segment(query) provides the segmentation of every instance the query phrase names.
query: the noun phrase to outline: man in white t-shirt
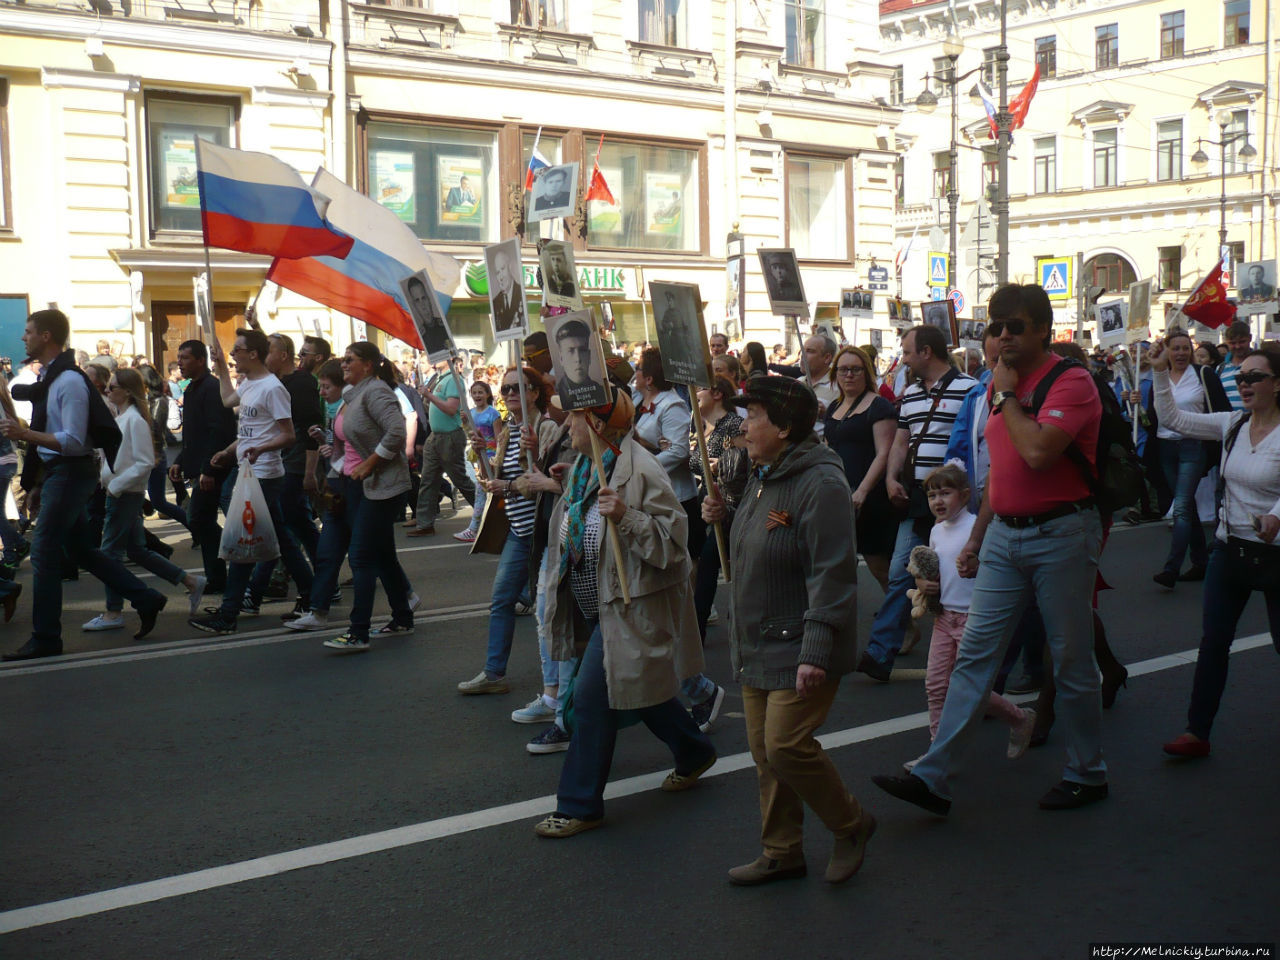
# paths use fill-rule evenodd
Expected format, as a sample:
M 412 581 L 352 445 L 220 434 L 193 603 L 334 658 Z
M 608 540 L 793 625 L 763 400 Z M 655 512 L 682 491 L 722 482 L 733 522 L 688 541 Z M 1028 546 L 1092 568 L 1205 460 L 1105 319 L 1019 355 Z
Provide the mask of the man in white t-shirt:
M 281 558 L 303 597 L 310 595 L 313 574 L 300 546 L 284 523 L 280 500 L 285 471 L 280 451 L 295 444 L 291 399 L 287 389 L 265 365 L 271 342 L 261 330 L 239 329 L 230 354 L 244 378 L 237 389 L 220 345 L 216 340 L 209 346 L 224 406 L 239 409 L 237 440 L 210 458 L 214 467 L 239 463 L 240 470 L 248 467 L 259 481 L 280 546 Z M 216 613 L 189 619 L 190 625 L 211 634 L 234 633 L 240 612 L 257 613 L 257 607 L 245 596 L 255 564 L 230 562 L 222 605 Z M 230 519 L 246 507 L 232 503 L 228 515 Z

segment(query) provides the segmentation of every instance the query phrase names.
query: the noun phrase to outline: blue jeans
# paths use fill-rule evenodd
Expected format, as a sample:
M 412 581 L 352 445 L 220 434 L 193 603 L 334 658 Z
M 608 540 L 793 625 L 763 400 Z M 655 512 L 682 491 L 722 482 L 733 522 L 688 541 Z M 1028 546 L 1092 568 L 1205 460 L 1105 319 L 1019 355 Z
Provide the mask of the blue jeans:
M 1200 521 L 1195 496 L 1197 487 L 1205 471 L 1205 455 L 1203 442 L 1192 439 L 1161 439 L 1159 443 L 1160 458 L 1163 471 L 1174 493 L 1173 512 L 1174 523 L 1170 548 L 1163 570 L 1176 574 L 1180 571 L 1189 548 L 1193 567 L 1204 568 L 1208 561 L 1204 528 Z
M 476 493 L 473 508 L 473 516 L 468 527 L 472 533 L 477 533 L 481 522 L 487 499 L 487 494 L 479 483 L 473 464 L 467 459 L 466 464 L 466 470 L 468 478 L 473 483 Z
M 295 539 L 302 549 L 309 564 L 315 565 L 318 539 L 319 535 L 314 522 L 308 497 L 303 489 L 303 475 L 286 473 L 281 480 L 280 504 L 284 521 L 283 528 L 277 531 L 278 536 L 288 535 Z M 259 601 L 265 593 L 277 564 L 277 559 L 256 564 L 249 586 L 250 596 Z M 300 596 L 307 596 L 307 592 L 299 585 Z
M 16 472 L 16 466 L 12 465 L 0 466 L 0 543 L 3 547 L 3 561 L 11 563 L 17 563 L 17 552 L 22 538 L 7 515 L 6 493 Z
M 186 575 L 184 570 L 162 556 L 147 548 L 142 515 L 144 494 L 138 492 L 107 496 L 101 547 L 103 554 L 118 560 L 127 555 L 129 560 L 175 586 L 182 583 Z M 106 592 L 106 609 L 110 612 L 118 612 L 123 610 L 123 598 L 107 585 Z
M 1239 619 L 1249 601 L 1251 593 L 1234 567 L 1227 545 L 1215 538 L 1210 553 L 1203 593 L 1202 638 L 1198 653 L 1188 716 L 1187 731 L 1202 739 L 1208 739 L 1223 695 L 1228 673 L 1230 651 Z M 1272 590 L 1264 594 L 1273 643 L 1280 652 L 1280 590 Z
M 884 666 L 891 667 L 902 644 L 909 621 L 910 603 L 905 593 L 915 586 L 914 577 L 906 570 L 911 550 L 916 546 L 927 543 L 916 534 L 913 520 L 907 519 L 900 522 L 894 552 L 890 564 L 888 586 L 881 606 L 877 612 L 873 622 L 866 652 L 873 659 Z
M 1107 776 L 1101 748 L 1101 701 L 1098 671 L 1093 652 L 1093 617 L 1090 602 L 1103 535 L 1097 510 L 1088 509 L 1032 527 L 1015 529 L 994 518 L 985 535 L 967 624 L 957 654 L 935 740 L 913 771 L 937 796 L 950 797 L 949 780 L 968 741 L 982 721 L 993 682 L 1010 639 L 1033 595 L 1038 601 L 1054 666 L 1057 716 L 1066 729 L 1067 761 L 1063 774 L 1065 780 L 1091 785 L 1105 784 Z
M 363 640 L 368 639 L 377 580 L 381 580 L 393 613 L 393 621 L 409 627 L 413 624 L 413 616 L 408 605 L 409 583 L 397 558 L 393 525 L 403 514 L 403 503 L 398 497 L 376 500 L 364 497 L 363 481 L 343 477 L 344 512 L 350 531 L 349 561 L 354 581 L 350 625 L 350 636 Z
M 259 481 L 279 545 L 281 556 L 290 575 L 304 596 L 311 592 L 313 576 L 311 569 L 296 540 L 289 534 L 284 521 L 280 499 L 283 477 L 259 479 Z M 228 563 L 227 568 L 226 586 L 220 611 L 221 617 L 233 621 L 237 618 L 256 565 L 252 563 Z
M 542 556 L 537 583 L 535 606 L 540 657 L 542 666 L 544 689 L 555 688 L 557 700 L 556 723 L 563 730 L 563 703 L 568 685 L 578 664 L 578 658 L 574 657 L 564 661 L 557 661 L 552 659 L 545 619 L 546 597 L 551 575 L 548 563 L 550 551 L 545 549 Z M 484 496 L 482 492 L 477 496 Z
M 505 677 L 513 640 L 515 624 L 515 605 L 525 591 L 528 581 L 532 535 L 522 536 L 510 530 L 500 558 L 492 589 L 487 654 L 484 670 L 489 679 Z
M 618 728 L 618 711 L 609 708 L 607 682 L 603 659 L 603 640 L 600 625 L 596 622 L 581 661 L 574 685 L 574 730 L 562 770 L 557 797 L 557 814 L 580 819 L 600 819 L 603 815 L 603 796 L 610 771 Z M 707 736 L 699 731 L 689 714 L 673 697 L 660 704 L 635 711 L 651 732 L 671 748 L 677 773 L 688 774 L 704 764 L 716 752 Z
M 62 650 L 61 630 L 63 551 L 68 553 L 73 561 L 140 609 L 159 606 L 165 598 L 156 591 L 148 588 L 118 560 L 108 556 L 93 544 L 88 534 L 89 521 L 86 506 L 98 485 L 98 466 L 93 458 L 56 459 L 46 464 L 38 517 L 30 555 L 33 572 L 33 614 L 32 645 L 42 650 Z
M 168 482 L 167 463 L 164 457 L 160 457 L 148 477 L 147 496 L 153 508 L 162 516 L 186 526 L 187 518 L 184 510 L 166 500 L 166 486 Z

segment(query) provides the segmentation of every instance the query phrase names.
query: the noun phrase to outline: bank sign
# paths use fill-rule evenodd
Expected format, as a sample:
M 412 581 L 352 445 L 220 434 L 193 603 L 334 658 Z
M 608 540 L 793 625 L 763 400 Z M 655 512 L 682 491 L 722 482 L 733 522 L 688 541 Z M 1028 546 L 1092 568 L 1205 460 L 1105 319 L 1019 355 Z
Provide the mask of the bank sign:
M 625 294 L 626 268 L 611 266 L 582 266 L 578 272 L 579 289 L 585 294 Z M 488 295 L 488 280 L 484 261 L 467 264 L 463 272 L 466 289 L 474 296 L 483 297 Z M 537 264 L 523 264 L 523 281 L 526 291 L 541 291 L 537 279 Z

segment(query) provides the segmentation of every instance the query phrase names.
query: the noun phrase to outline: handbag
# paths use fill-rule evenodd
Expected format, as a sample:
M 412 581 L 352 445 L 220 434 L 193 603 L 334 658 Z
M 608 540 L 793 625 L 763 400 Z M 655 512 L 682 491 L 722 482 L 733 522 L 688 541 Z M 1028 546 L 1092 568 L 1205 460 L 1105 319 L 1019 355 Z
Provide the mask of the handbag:
M 1252 591 L 1280 591 L 1280 547 L 1235 537 L 1228 536 L 1227 548 L 1232 578 Z
M 469 554 L 473 555 L 478 553 L 499 555 L 503 552 L 510 528 L 509 520 L 505 510 L 505 499 L 501 495 L 491 494 L 486 501 L 483 515 Z

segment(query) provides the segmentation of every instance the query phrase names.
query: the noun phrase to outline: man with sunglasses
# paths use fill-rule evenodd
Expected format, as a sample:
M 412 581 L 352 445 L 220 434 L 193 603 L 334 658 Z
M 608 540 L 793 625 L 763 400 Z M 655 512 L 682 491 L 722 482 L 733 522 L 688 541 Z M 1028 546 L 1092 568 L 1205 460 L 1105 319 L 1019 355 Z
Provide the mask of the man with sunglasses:
M 1107 774 L 1100 743 L 1101 706 L 1098 671 L 1093 655 L 1092 611 L 1087 600 L 1093 590 L 1103 529 L 1091 489 L 1102 408 L 1096 386 L 1087 370 L 1079 366 L 1055 370 L 1064 361 L 1048 351 L 1052 328 L 1052 308 L 1043 287 L 1008 283 L 995 292 L 989 304 L 990 328 L 1000 341 L 1000 361 L 993 372 L 986 434 L 991 466 L 979 517 L 956 563 L 962 576 L 977 577 L 970 611 L 935 739 L 929 750 L 906 776 L 878 776 L 872 779 L 888 793 L 944 817 L 950 809 L 950 777 L 985 712 L 987 698 L 1021 614 L 1033 597 L 1040 607 L 1055 667 L 1056 715 L 1066 729 L 1067 761 L 1061 781 L 1040 799 L 1041 809 L 1072 809 L 1107 797 Z M 1028 411 L 1038 386 L 1049 375 L 1055 376 L 1038 410 Z

